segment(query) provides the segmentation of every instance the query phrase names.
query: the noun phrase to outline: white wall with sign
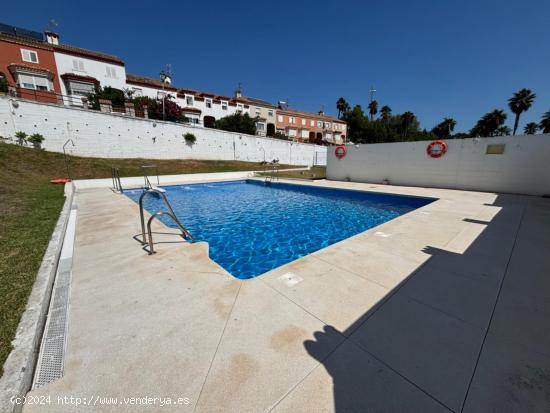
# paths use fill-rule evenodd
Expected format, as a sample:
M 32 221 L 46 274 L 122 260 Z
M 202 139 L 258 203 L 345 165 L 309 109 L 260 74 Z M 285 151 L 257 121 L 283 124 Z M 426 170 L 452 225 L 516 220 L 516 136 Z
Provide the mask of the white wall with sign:
M 353 145 L 347 146 L 346 156 L 340 159 L 335 156 L 334 148 L 329 148 L 327 163 L 327 179 L 375 183 L 382 183 L 386 180 L 395 185 L 435 187 L 537 195 L 550 195 L 550 134 L 543 135 L 523 135 L 514 137 L 474 138 L 469 139 L 447 140 L 448 149 L 446 154 L 439 158 L 431 158 L 427 153 L 428 141 Z

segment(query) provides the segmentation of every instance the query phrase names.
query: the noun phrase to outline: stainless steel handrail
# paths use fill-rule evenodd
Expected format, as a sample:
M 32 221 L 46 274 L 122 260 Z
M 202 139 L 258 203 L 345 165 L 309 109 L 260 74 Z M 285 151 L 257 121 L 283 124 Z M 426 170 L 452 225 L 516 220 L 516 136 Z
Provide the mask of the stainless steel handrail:
M 112 177 L 113 189 L 117 192 L 123 193 L 123 189 L 121 183 L 119 168 L 113 167 L 111 167 Z
M 271 165 L 271 173 L 265 177 L 265 181 L 264 181 L 266 184 L 271 182 L 274 180 L 278 180 L 279 161 L 278 160 L 274 160 L 268 165 Z
M 141 168 L 143 172 L 144 176 L 144 187 L 147 188 L 152 188 L 153 186 L 151 183 L 147 174 L 147 169 L 155 169 L 157 178 L 157 185 L 160 185 L 159 178 L 158 170 L 158 166 L 156 165 L 141 165 Z
M 164 192 L 156 188 L 150 188 L 144 190 L 139 199 L 140 216 L 141 222 L 142 236 L 141 245 L 149 244 L 149 255 L 154 254 L 153 240 L 151 228 L 152 221 L 156 218 L 165 215 L 170 217 L 177 225 L 182 233 L 183 238 L 187 240 L 193 241 L 193 238 L 191 234 L 183 225 L 179 220 L 176 215 Z M 143 199 L 148 194 L 158 194 L 163 199 L 164 203 L 168 210 L 168 212 L 160 211 L 152 215 L 147 222 L 147 232 L 148 238 L 146 238 L 145 227 L 145 221 L 143 203 Z

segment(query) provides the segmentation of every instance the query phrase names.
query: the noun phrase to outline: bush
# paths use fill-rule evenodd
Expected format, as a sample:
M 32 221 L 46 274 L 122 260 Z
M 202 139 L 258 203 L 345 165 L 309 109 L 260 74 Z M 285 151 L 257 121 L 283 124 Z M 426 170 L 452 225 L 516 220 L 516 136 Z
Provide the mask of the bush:
M 22 146 L 27 142 L 27 138 L 28 136 L 25 132 L 21 131 L 19 131 L 15 133 L 15 137 L 17 138 L 17 143 Z
M 227 131 L 255 135 L 256 131 L 256 122 L 254 118 L 252 118 L 246 113 L 243 115 L 238 113 L 221 118 L 216 121 L 216 128 Z
M 28 142 L 32 143 L 35 148 L 40 149 L 41 147 L 41 145 L 45 138 L 41 134 L 37 133 L 34 133 L 36 134 L 32 134 L 28 139 L 27 138 Z
M 102 99 L 110 100 L 114 107 L 119 107 L 124 106 L 125 100 L 124 91 L 114 88 L 108 86 L 104 88 L 99 87 L 94 94 L 87 95 L 91 109 L 100 110 L 99 100 Z
M 183 136 L 186 142 L 187 143 L 191 145 L 195 143 L 196 142 L 196 138 L 194 134 L 190 133 L 187 133 L 183 135 Z

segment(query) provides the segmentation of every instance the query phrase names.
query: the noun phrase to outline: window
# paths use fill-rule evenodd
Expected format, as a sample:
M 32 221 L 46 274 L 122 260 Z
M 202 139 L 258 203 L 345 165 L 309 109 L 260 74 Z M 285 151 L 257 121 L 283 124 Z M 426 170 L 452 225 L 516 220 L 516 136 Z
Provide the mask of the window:
M 194 100 L 193 96 L 186 96 L 186 104 L 189 106 L 193 106 L 194 102 Z
M 268 110 L 268 115 L 269 117 L 273 117 L 273 110 Z
M 330 123 L 326 122 L 324 124 L 325 129 L 326 128 L 330 128 Z
M 264 124 L 262 123 L 257 123 L 256 126 L 257 130 L 262 131 L 264 131 Z
M 295 117 L 289 116 L 289 122 L 290 124 L 294 124 L 295 122 Z
M 222 106 L 222 110 L 227 110 L 228 108 L 228 103 L 226 101 L 222 101 L 221 106 Z
M 317 123 L 317 127 L 320 128 L 324 127 L 323 126 L 323 122 L 322 121 L 318 121 Z
M 237 112 L 242 112 L 243 110 L 243 105 L 241 104 L 237 104 Z
M 34 74 L 26 74 L 20 73 L 22 74 L 18 74 L 18 82 L 19 86 L 26 89 L 30 89 L 48 91 L 50 90 L 50 83 L 47 77 Z
M 306 119 L 302 119 L 302 125 L 305 126 L 306 124 Z
M 106 66 L 106 76 L 109 78 L 117 78 L 116 69 L 113 67 Z
M 205 104 L 206 108 L 211 108 L 212 106 L 212 100 L 210 99 L 205 99 Z
M 135 97 L 143 96 L 143 92 L 141 88 L 132 87 L 131 90 L 133 93 L 131 94 Z
M 74 59 L 73 60 L 73 70 L 76 71 L 84 72 L 84 63 L 82 60 Z
M 260 116 L 261 112 L 260 108 L 258 107 L 256 107 L 255 112 L 256 116 Z
M 89 96 L 87 95 L 92 94 L 95 92 L 95 88 L 94 84 L 74 81 L 70 81 L 68 87 L 69 85 L 69 92 L 71 95 L 84 96 Z
M 315 121 L 314 120 L 310 120 L 310 126 L 313 127 L 315 126 Z
M 25 49 L 21 49 L 22 60 L 26 62 L 38 63 L 38 56 L 36 51 L 33 51 Z
M 277 121 L 282 123 L 283 121 L 283 117 L 282 115 L 278 115 L 277 120 Z

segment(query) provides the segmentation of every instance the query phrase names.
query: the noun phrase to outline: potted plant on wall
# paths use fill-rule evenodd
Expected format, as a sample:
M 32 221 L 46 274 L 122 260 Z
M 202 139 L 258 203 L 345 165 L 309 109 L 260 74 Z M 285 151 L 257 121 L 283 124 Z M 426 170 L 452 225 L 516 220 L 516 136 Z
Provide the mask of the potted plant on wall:
M 196 142 L 196 138 L 194 134 L 191 133 L 187 133 L 182 136 L 184 137 L 186 144 L 187 144 L 191 146 Z
M 41 134 L 37 133 L 33 134 L 26 140 L 32 144 L 35 149 L 41 149 L 41 145 L 45 138 Z

